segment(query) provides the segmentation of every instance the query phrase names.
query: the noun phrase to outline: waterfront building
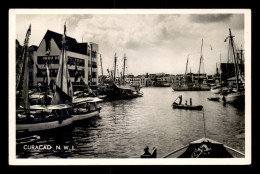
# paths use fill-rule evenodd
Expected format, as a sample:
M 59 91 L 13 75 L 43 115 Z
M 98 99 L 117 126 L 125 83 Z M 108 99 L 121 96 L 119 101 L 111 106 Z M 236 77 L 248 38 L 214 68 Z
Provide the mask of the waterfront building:
M 88 44 L 90 50 L 90 54 L 87 56 L 89 56 L 88 65 L 89 68 L 88 73 L 89 85 L 92 86 L 97 86 L 98 84 L 98 62 L 97 55 L 99 51 L 99 49 L 98 44 L 97 44 L 90 42 L 89 46 Z
M 73 37 L 66 36 L 67 51 L 68 61 L 68 66 L 70 77 L 74 90 L 78 88 L 82 85 L 80 82 L 80 78 L 83 78 L 84 82 L 93 85 L 97 85 L 98 81 L 97 76 L 97 61 L 98 45 L 94 43 L 78 43 Z M 62 44 L 62 34 L 57 33 L 49 30 L 48 29 L 42 40 L 37 50 L 34 55 L 34 60 L 33 73 L 34 71 L 33 80 L 33 86 L 35 87 L 40 84 L 44 84 L 44 78 L 46 75 L 46 68 L 45 64 L 47 60 L 49 63 L 50 79 L 55 81 L 58 72 L 59 60 Z M 92 75 L 89 73 L 92 72 Z

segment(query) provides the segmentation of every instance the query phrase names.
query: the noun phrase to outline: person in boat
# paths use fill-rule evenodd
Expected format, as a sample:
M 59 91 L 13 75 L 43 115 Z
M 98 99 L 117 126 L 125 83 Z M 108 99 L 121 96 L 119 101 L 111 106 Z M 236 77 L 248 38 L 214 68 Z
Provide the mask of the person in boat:
M 181 105 L 182 101 L 182 95 L 179 96 L 180 102 L 179 100 L 179 105 Z
M 147 145 L 144 149 L 144 154 L 142 155 L 151 155 L 151 153 L 149 151 L 149 147 Z
M 187 101 L 186 99 L 185 104 L 187 107 Z
M 206 144 L 202 144 L 200 147 L 195 149 L 192 155 L 193 158 L 204 158 L 202 157 L 206 158 L 204 157 L 209 157 L 211 153 L 211 148 L 209 148 Z
M 192 98 L 190 98 L 190 104 L 192 107 Z

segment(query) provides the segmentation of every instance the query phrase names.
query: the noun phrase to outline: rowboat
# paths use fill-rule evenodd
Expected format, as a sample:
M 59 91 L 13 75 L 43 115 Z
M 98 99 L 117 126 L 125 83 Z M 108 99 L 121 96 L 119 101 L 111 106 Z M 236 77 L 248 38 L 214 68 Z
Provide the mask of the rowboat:
M 172 105 L 173 109 L 179 109 L 194 110 L 202 110 L 203 108 L 203 106 L 201 105 L 188 105 L 178 104 L 174 102 Z

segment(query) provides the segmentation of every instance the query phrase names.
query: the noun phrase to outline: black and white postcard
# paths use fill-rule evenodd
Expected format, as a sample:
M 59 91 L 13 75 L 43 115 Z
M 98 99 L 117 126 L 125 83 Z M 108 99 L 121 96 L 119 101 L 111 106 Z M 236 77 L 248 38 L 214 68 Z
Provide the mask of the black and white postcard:
M 101 9 L 9 9 L 9 165 L 191 165 L 211 164 L 222 165 L 244 165 L 251 164 L 251 10 L 245 9 Z

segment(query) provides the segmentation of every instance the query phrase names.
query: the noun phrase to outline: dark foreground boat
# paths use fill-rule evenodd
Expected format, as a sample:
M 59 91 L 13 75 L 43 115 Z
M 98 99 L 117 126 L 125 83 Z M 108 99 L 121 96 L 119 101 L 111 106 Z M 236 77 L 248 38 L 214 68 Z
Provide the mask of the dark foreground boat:
M 162 157 L 165 158 L 169 158 L 173 157 L 180 151 L 186 149 L 185 151 L 178 156 L 176 157 L 179 158 L 231 158 L 235 157 L 226 149 L 234 150 L 233 151 L 235 150 L 223 144 L 208 138 L 203 138 L 192 142 L 188 145 L 174 151 Z M 244 155 L 241 153 L 240 151 L 240 155 Z
M 180 109 L 195 110 L 202 110 L 203 108 L 203 106 L 201 105 L 188 105 L 178 104 L 174 102 L 172 105 L 172 106 L 175 110 L 176 107 L 176 109 Z

